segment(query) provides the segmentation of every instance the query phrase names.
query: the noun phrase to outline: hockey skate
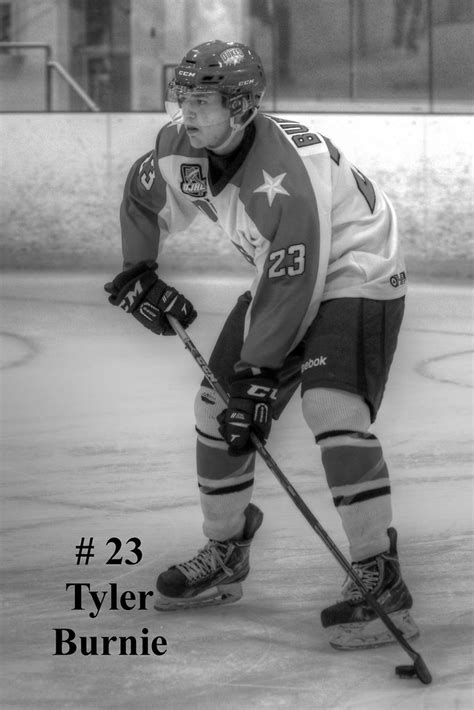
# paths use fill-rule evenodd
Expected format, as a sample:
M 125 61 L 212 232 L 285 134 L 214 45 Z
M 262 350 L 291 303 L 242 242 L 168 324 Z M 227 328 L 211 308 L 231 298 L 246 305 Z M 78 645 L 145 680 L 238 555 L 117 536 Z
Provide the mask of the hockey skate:
M 364 598 L 359 588 L 352 579 L 348 578 L 343 588 L 342 594 L 343 600 L 323 610 L 321 614 L 321 620 L 323 627 L 328 629 L 330 645 L 339 650 L 352 650 L 376 647 L 395 642 L 395 638 Z M 374 597 L 402 633 L 407 640 L 419 636 L 419 631 L 409 612 L 413 602 L 409 591 L 401 576 L 397 552 L 397 534 L 395 528 L 388 528 L 390 549 L 386 552 L 352 565 L 354 570 L 360 577 L 365 587 Z
M 250 502 L 245 511 L 246 521 L 242 538 L 222 542 L 211 540 L 189 561 L 173 566 L 158 576 L 157 583 L 158 594 L 154 605 L 155 609 L 163 611 L 227 604 L 238 601 L 243 595 L 241 582 L 249 575 L 249 561 L 250 547 L 253 537 L 263 522 L 263 512 L 255 505 Z

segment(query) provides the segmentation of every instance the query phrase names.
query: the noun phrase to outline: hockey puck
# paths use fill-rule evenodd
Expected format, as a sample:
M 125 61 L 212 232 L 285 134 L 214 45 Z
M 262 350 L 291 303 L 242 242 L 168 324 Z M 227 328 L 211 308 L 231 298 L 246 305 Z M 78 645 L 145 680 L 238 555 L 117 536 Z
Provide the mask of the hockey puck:
M 395 668 L 396 674 L 401 678 L 411 678 L 416 676 L 417 672 L 414 665 L 400 665 Z

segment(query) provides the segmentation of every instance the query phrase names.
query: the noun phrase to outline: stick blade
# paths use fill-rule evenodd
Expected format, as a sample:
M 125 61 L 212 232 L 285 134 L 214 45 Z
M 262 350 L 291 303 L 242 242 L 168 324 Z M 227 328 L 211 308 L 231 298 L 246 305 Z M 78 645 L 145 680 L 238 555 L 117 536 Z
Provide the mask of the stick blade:
M 417 655 L 414 663 L 414 667 L 417 675 L 422 683 L 429 685 L 432 681 L 432 677 L 430 672 L 424 661 L 420 655 Z

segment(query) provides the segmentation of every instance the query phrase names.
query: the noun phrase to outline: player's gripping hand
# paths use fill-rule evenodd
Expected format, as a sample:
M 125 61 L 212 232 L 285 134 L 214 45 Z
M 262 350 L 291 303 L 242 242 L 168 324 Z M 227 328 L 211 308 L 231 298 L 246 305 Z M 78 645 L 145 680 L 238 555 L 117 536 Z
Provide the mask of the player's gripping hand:
M 278 382 L 270 370 L 262 370 L 260 375 L 255 375 L 248 370 L 234 376 L 231 381 L 229 395 L 229 402 L 227 408 L 218 416 L 219 428 L 220 433 L 229 446 L 228 453 L 235 456 L 253 452 L 255 448 L 250 436 L 253 431 L 264 445 L 270 433 L 272 421 L 272 406 L 276 399 L 278 391 Z
M 105 291 L 110 294 L 108 301 L 113 305 L 118 306 L 135 317 L 140 323 L 157 334 L 164 335 L 174 335 L 175 333 L 168 320 L 167 315 L 174 316 L 185 329 L 195 320 L 197 314 L 191 302 L 176 290 L 157 277 L 156 271 L 157 263 L 150 267 L 144 261 L 115 276 L 112 282 L 105 284 Z

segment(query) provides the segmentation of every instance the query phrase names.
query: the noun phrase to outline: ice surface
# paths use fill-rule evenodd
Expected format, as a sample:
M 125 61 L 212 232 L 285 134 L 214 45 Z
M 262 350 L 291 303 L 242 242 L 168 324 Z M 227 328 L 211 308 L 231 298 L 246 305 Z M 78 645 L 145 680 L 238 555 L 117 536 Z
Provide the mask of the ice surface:
M 400 646 L 342 654 L 329 648 L 319 621 L 319 610 L 336 599 L 344 574 L 266 467 L 258 463 L 255 500 L 265 512 L 265 522 L 252 547 L 252 570 L 238 604 L 203 610 L 157 613 L 149 602 L 144 609 L 103 609 L 93 618 L 93 599 L 84 594 L 83 609 L 74 609 L 74 592 L 66 583 L 88 583 L 95 590 L 152 591 L 158 570 L 192 556 L 204 541 L 194 473 L 193 398 L 202 374 L 177 338 L 157 338 L 107 302 L 101 286 L 110 274 L 2 274 L 1 392 L 2 396 L 2 670 L 1 709 L 96 710 L 102 709 L 241 710 L 289 708 L 297 710 L 447 710 L 473 707 L 472 564 L 472 304 L 467 287 L 412 286 L 407 314 L 383 407 L 374 429 L 383 443 L 392 478 L 394 513 L 404 574 L 415 599 L 414 615 L 423 633 L 413 644 L 434 674 L 432 686 L 395 677 L 395 666 L 411 662 Z M 325 482 L 319 454 L 303 421 L 297 395 L 276 427 L 268 449 L 333 538 L 346 553 L 345 540 Z M 194 301 L 201 316 L 189 332 L 206 358 L 220 325 L 245 281 L 203 278 L 178 280 L 181 289 Z M 54 656 L 55 628 L 70 628 L 79 636 L 163 636 L 168 643 L 166 655 Z M 76 565 L 75 550 L 82 537 L 95 539 L 95 557 L 87 564 Z M 128 539 L 139 537 L 144 558 L 136 565 L 123 562 L 134 559 Z M 112 536 L 122 540 L 122 565 L 106 564 L 114 551 Z

